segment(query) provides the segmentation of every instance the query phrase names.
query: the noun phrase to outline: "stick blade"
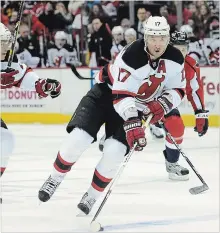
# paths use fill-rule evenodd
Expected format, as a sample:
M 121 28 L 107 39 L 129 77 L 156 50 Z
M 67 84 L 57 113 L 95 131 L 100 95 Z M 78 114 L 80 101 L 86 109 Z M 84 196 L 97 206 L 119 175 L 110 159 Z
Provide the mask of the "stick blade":
M 201 186 L 194 187 L 189 189 L 189 191 L 192 195 L 196 195 L 208 190 L 210 188 L 205 184 L 204 184 Z

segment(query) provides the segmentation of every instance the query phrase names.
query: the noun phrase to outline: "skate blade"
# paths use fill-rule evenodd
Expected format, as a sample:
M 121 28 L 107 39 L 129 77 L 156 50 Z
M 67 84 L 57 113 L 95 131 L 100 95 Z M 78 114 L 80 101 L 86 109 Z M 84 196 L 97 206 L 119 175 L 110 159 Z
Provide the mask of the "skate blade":
M 179 181 L 188 181 L 189 179 L 189 175 L 188 174 L 186 175 L 180 175 L 182 176 L 173 173 L 169 173 L 169 178 L 170 180 Z
M 80 211 L 76 216 L 77 217 L 91 217 L 92 215 L 90 212 L 87 216 L 84 212 Z

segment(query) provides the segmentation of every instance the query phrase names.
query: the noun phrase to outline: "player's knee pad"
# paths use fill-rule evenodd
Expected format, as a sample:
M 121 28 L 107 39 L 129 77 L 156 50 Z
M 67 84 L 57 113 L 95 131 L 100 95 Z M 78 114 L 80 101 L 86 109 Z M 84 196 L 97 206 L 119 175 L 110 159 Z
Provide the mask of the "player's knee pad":
M 74 128 L 68 135 L 66 139 L 61 146 L 59 153 L 62 159 L 67 162 L 75 162 L 79 157 L 89 146 L 92 143 L 93 139 L 87 132 L 83 130 L 78 128 Z
M 109 178 L 113 178 L 119 166 L 123 160 L 127 150 L 126 146 L 117 140 L 112 138 L 110 138 L 106 140 L 104 144 L 103 155 L 99 163 L 96 168 L 97 171 L 103 176 Z
M 180 116 L 176 116 L 177 115 L 173 116 L 168 116 L 170 117 L 166 118 L 165 125 L 166 128 L 171 135 L 175 140 L 177 144 L 181 144 L 183 140 L 184 130 L 184 124 L 182 118 Z M 173 144 L 171 140 L 170 140 L 168 136 L 166 136 L 166 146 L 172 149 L 176 149 L 176 148 Z
M 15 139 L 11 131 L 7 129 L 1 127 L 0 134 L 1 134 L 0 136 L 1 140 L 0 145 L 0 167 L 6 167 L 9 159 L 9 157 L 12 153 L 14 148 L 15 143 Z

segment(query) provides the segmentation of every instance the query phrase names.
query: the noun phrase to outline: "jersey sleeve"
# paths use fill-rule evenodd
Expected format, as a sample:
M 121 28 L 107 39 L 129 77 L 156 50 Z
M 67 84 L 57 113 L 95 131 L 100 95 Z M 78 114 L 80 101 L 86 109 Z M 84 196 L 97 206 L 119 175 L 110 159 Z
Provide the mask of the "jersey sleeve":
M 136 107 L 134 98 L 137 94 L 142 81 L 143 80 L 139 79 L 133 74 L 125 68 L 122 68 L 116 65 L 109 65 L 109 75 L 111 75 L 111 79 L 113 80 L 112 91 L 113 101 L 113 105 L 117 113 L 125 120 L 132 117 L 137 117 L 138 113 Z
M 186 92 L 187 98 L 190 102 L 195 112 L 196 111 L 202 109 L 204 109 L 204 96 L 203 85 L 200 76 L 200 68 L 196 61 L 190 57 L 186 56 L 185 66 L 186 86 Z
M 30 68 L 28 67 L 24 64 L 16 63 L 12 63 L 12 68 L 19 71 L 19 73 L 15 75 L 14 74 L 15 80 L 14 84 L 13 86 L 21 88 L 27 90 L 35 90 L 35 82 L 40 79 L 39 78 L 37 74 Z
M 14 77 L 14 81 L 12 85 L 9 87 L 13 86 L 28 90 L 35 90 L 35 82 L 40 79 L 39 78 L 37 74 L 30 68 L 25 64 L 22 63 L 18 61 L 17 55 L 15 55 L 11 64 L 11 68 L 12 68 L 16 71 L 18 71 L 19 72 L 12 77 Z M 7 69 L 8 60 L 9 56 L 9 51 L 6 56 L 5 60 L 1 61 L 1 70 L 3 70 Z

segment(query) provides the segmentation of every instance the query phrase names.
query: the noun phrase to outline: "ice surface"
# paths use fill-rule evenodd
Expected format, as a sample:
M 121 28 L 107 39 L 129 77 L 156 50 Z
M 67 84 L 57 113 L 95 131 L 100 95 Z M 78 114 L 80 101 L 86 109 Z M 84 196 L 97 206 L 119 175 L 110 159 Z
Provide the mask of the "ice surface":
M 210 187 L 208 192 L 194 196 L 189 193 L 190 188 L 202 184 L 190 169 L 190 181 L 173 182 L 169 180 L 165 168 L 162 151 L 164 147 L 163 140 L 153 140 L 148 132 L 148 145 L 145 150 L 134 154 L 97 220 L 101 223 L 105 231 L 117 232 L 219 232 L 219 128 L 210 128 L 208 134 L 201 138 L 190 128 L 186 128 L 184 151 L 199 172 Z M 81 197 L 90 185 L 94 169 L 102 155 L 99 151 L 97 143 L 92 144 L 90 148 L 85 152 L 73 168 L 50 201 L 40 205 L 37 197 L 39 189 L 49 175 L 60 144 L 65 137 L 65 125 L 8 125 L 16 137 L 16 148 L 5 173 L 2 179 L 2 191 L 3 203 L 1 207 L 1 232 L 89 232 L 89 227 L 92 216 L 82 217 L 75 217 L 79 213 L 76 207 Z M 183 158 L 180 158 L 181 165 L 189 167 Z M 93 212 L 97 209 L 99 202 Z

